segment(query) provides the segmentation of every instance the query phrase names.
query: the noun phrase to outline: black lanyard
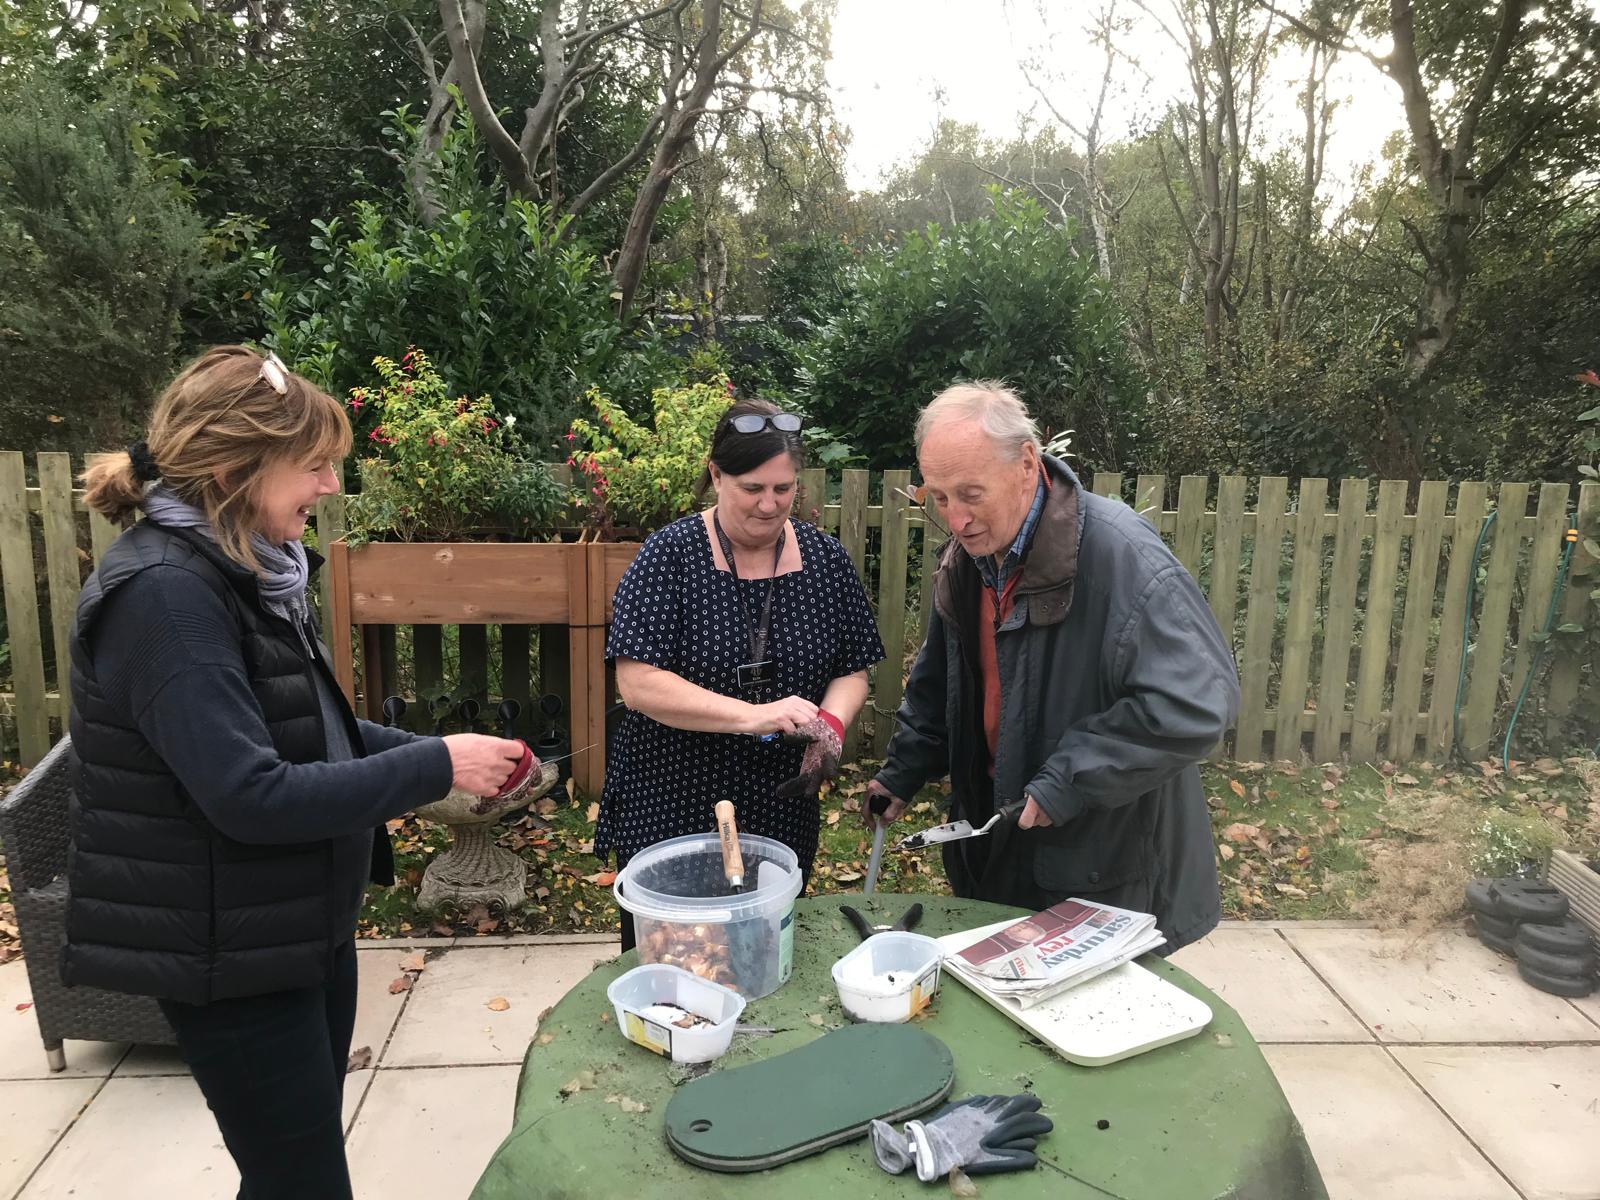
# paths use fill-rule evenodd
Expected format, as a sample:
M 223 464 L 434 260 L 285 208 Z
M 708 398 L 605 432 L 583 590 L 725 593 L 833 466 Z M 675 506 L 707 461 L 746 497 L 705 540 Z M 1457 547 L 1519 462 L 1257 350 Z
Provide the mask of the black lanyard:
M 744 616 L 749 642 L 751 664 L 764 663 L 770 626 L 772 598 L 776 585 L 776 579 L 786 537 L 786 527 L 780 531 L 775 547 L 772 578 L 763 601 L 759 624 L 754 620 L 739 585 L 740 580 L 731 543 L 721 526 L 719 517 L 713 508 L 713 526 L 733 580 L 741 611 Z

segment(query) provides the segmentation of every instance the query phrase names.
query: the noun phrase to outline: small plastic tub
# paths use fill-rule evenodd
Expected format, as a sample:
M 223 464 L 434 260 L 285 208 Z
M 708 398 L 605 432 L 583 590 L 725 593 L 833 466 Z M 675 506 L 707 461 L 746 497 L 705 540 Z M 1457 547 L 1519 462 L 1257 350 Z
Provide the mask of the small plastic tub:
M 702 1063 L 714 1060 L 728 1049 L 736 1024 L 747 1003 L 736 991 L 701 978 L 677 966 L 653 964 L 633 968 L 608 985 L 607 998 L 613 1003 L 618 1030 L 626 1039 L 680 1063 Z M 650 1011 L 658 1006 L 673 1006 L 712 1023 L 684 1029 L 671 1023 L 671 1012 Z
M 923 1009 L 939 988 L 942 951 L 936 939 L 915 933 L 892 931 L 874 935 L 833 964 L 832 973 L 843 1009 L 853 1020 L 877 1023 L 904 1023 Z

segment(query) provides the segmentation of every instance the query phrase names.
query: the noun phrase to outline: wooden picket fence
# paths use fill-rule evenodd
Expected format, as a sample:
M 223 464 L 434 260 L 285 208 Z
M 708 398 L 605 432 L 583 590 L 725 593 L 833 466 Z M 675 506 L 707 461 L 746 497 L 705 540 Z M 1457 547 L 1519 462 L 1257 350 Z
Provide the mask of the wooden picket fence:
M 1465 484 L 1341 481 L 1331 502 L 1328 480 L 1269 478 L 1184 476 L 1173 488 L 1163 476 L 1097 474 L 1092 490 L 1128 501 L 1158 528 L 1201 586 L 1239 661 L 1243 707 L 1228 750 L 1241 761 L 1310 755 L 1317 761 L 1442 760 L 1453 743 L 1474 759 L 1490 752 L 1505 706 L 1535 661 L 1572 514 L 1587 533 L 1600 517 L 1600 485 Z M 0 570 L 10 648 L 9 691 L 0 691 L 0 755 L 35 763 L 63 728 L 67 712 L 67 641 L 80 583 L 118 531 L 84 507 L 66 455 L 39 453 L 36 486 L 28 486 L 22 453 L 0 452 Z M 840 538 L 871 594 L 889 659 L 874 672 L 871 701 L 850 733 L 851 752 L 883 753 L 911 654 L 921 639 L 943 530 L 911 498 L 911 472 L 844 471 L 836 477 L 805 471 L 797 512 Z M 561 631 L 462 625 L 457 632 L 421 625 L 364 638 L 361 651 L 383 656 L 385 679 L 406 678 L 417 695 L 495 673 L 509 695 L 560 674 Z M 1534 692 L 1538 720 L 1553 733 L 1572 712 L 1585 659 L 1574 642 L 1562 642 Z M 1597 560 L 1581 544 L 1575 549 L 1557 623 L 1584 624 Z M 1470 558 L 1490 513 L 1497 515 L 1485 537 L 1468 621 Z M 342 528 L 342 501 L 331 497 L 318 517 L 325 534 Z M 446 664 L 447 643 L 459 657 Z

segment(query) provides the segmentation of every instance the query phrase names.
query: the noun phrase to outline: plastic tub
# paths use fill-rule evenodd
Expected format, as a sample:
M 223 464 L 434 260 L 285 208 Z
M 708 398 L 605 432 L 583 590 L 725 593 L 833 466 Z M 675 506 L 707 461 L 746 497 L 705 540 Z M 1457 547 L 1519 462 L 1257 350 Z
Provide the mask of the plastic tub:
M 717 1058 L 728 1049 L 737 1021 L 745 1007 L 745 999 L 730 989 L 698 977 L 678 967 L 655 964 L 636 967 L 614 980 L 606 991 L 614 1007 L 618 1030 L 629 1040 L 680 1063 L 704 1063 Z M 712 1022 L 709 1026 L 682 1028 L 672 1024 L 673 1013 L 651 1011 L 653 1006 L 671 1005 Z
M 740 838 L 747 890 L 734 894 L 724 875 L 721 848 L 716 833 L 685 836 L 660 842 L 634 855 L 617 876 L 613 891 L 618 904 L 634 916 L 640 962 L 679 966 L 696 975 L 731 988 L 750 1001 L 771 993 L 789 978 L 793 964 L 794 902 L 803 885 L 795 852 L 776 840 L 741 833 Z
M 892 931 L 874 935 L 833 964 L 832 973 L 845 1014 L 858 1021 L 880 1023 L 903 1023 L 922 1010 L 939 988 L 942 951 L 936 939 L 915 933 Z

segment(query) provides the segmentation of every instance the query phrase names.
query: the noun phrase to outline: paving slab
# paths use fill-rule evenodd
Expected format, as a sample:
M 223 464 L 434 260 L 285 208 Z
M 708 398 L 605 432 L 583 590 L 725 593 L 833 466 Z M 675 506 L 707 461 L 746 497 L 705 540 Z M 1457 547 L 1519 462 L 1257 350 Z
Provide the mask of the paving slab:
M 467 1197 L 490 1157 L 510 1129 L 519 1068 L 513 1065 L 377 1071 L 347 1143 L 354 1193 L 361 1197 L 425 1196 L 428 1200 L 460 1200 Z
M 382 1067 L 461 1064 L 520 1063 L 537 1028 L 538 1017 L 590 971 L 595 963 L 614 956 L 614 945 L 570 945 L 455 949 L 430 963 L 410 992 L 403 1019 L 397 1026 L 381 1062 Z M 508 1006 L 500 1012 L 486 1007 L 494 999 L 504 999 Z
M 20 1200 L 117 1200 L 149 1197 L 164 1200 L 210 1200 L 235 1194 L 238 1175 L 198 1087 L 187 1077 L 111 1078 L 20 1194 Z
M 1304 1130 L 1332 1200 L 1517 1200 L 1517 1194 L 1484 1158 L 1380 1047 L 1371 1045 L 1270 1045 L 1262 1048 Z
M 397 952 L 368 951 L 358 955 L 358 988 L 356 1020 L 351 1043 L 352 1051 L 364 1046 L 371 1048 L 374 1064 L 378 1061 L 400 1015 L 407 1001 L 407 993 L 390 993 L 390 984 L 401 975 L 400 964 L 412 952 L 397 948 Z
M 1598 1027 L 1564 999 L 1537 991 L 1521 980 L 1512 963 L 1461 931 L 1447 930 L 1423 936 L 1366 929 L 1284 930 L 1288 939 L 1383 1042 L 1513 1042 L 1600 1041 Z
M 158 1077 L 189 1076 L 189 1069 L 175 1046 L 156 1046 L 134 1045 L 117 1066 L 113 1077 Z
M 1569 1001 L 1600 1029 L 1600 993 L 1594 993 L 1587 997 Z
M 1529 1200 L 1593 1200 L 1600 1191 L 1600 1046 L 1565 1046 L 1545 1047 L 1395 1047 L 1394 1056 Z
M 92 1078 L 57 1079 L 46 1080 L 16 1080 L 0 1082 L 0 1196 L 0 1200 L 10 1200 L 101 1085 L 100 1080 Z
M 32 995 L 24 962 L 19 959 L 0 966 L 0 1079 L 104 1078 L 109 1075 L 128 1049 L 126 1043 L 85 1042 L 69 1040 L 63 1043 L 68 1066 L 64 1072 L 50 1072 L 32 1006 Z
M 1176 952 L 1170 960 L 1200 980 L 1237 1011 L 1258 1042 L 1370 1042 L 1374 1036 L 1356 1019 L 1333 991 L 1324 984 L 1274 928 L 1233 925 L 1216 928 L 1209 936 Z
M 349 1073 L 346 1078 L 343 1099 L 342 1125 L 347 1139 L 350 1134 L 375 1074 L 375 1070 L 371 1068 Z

